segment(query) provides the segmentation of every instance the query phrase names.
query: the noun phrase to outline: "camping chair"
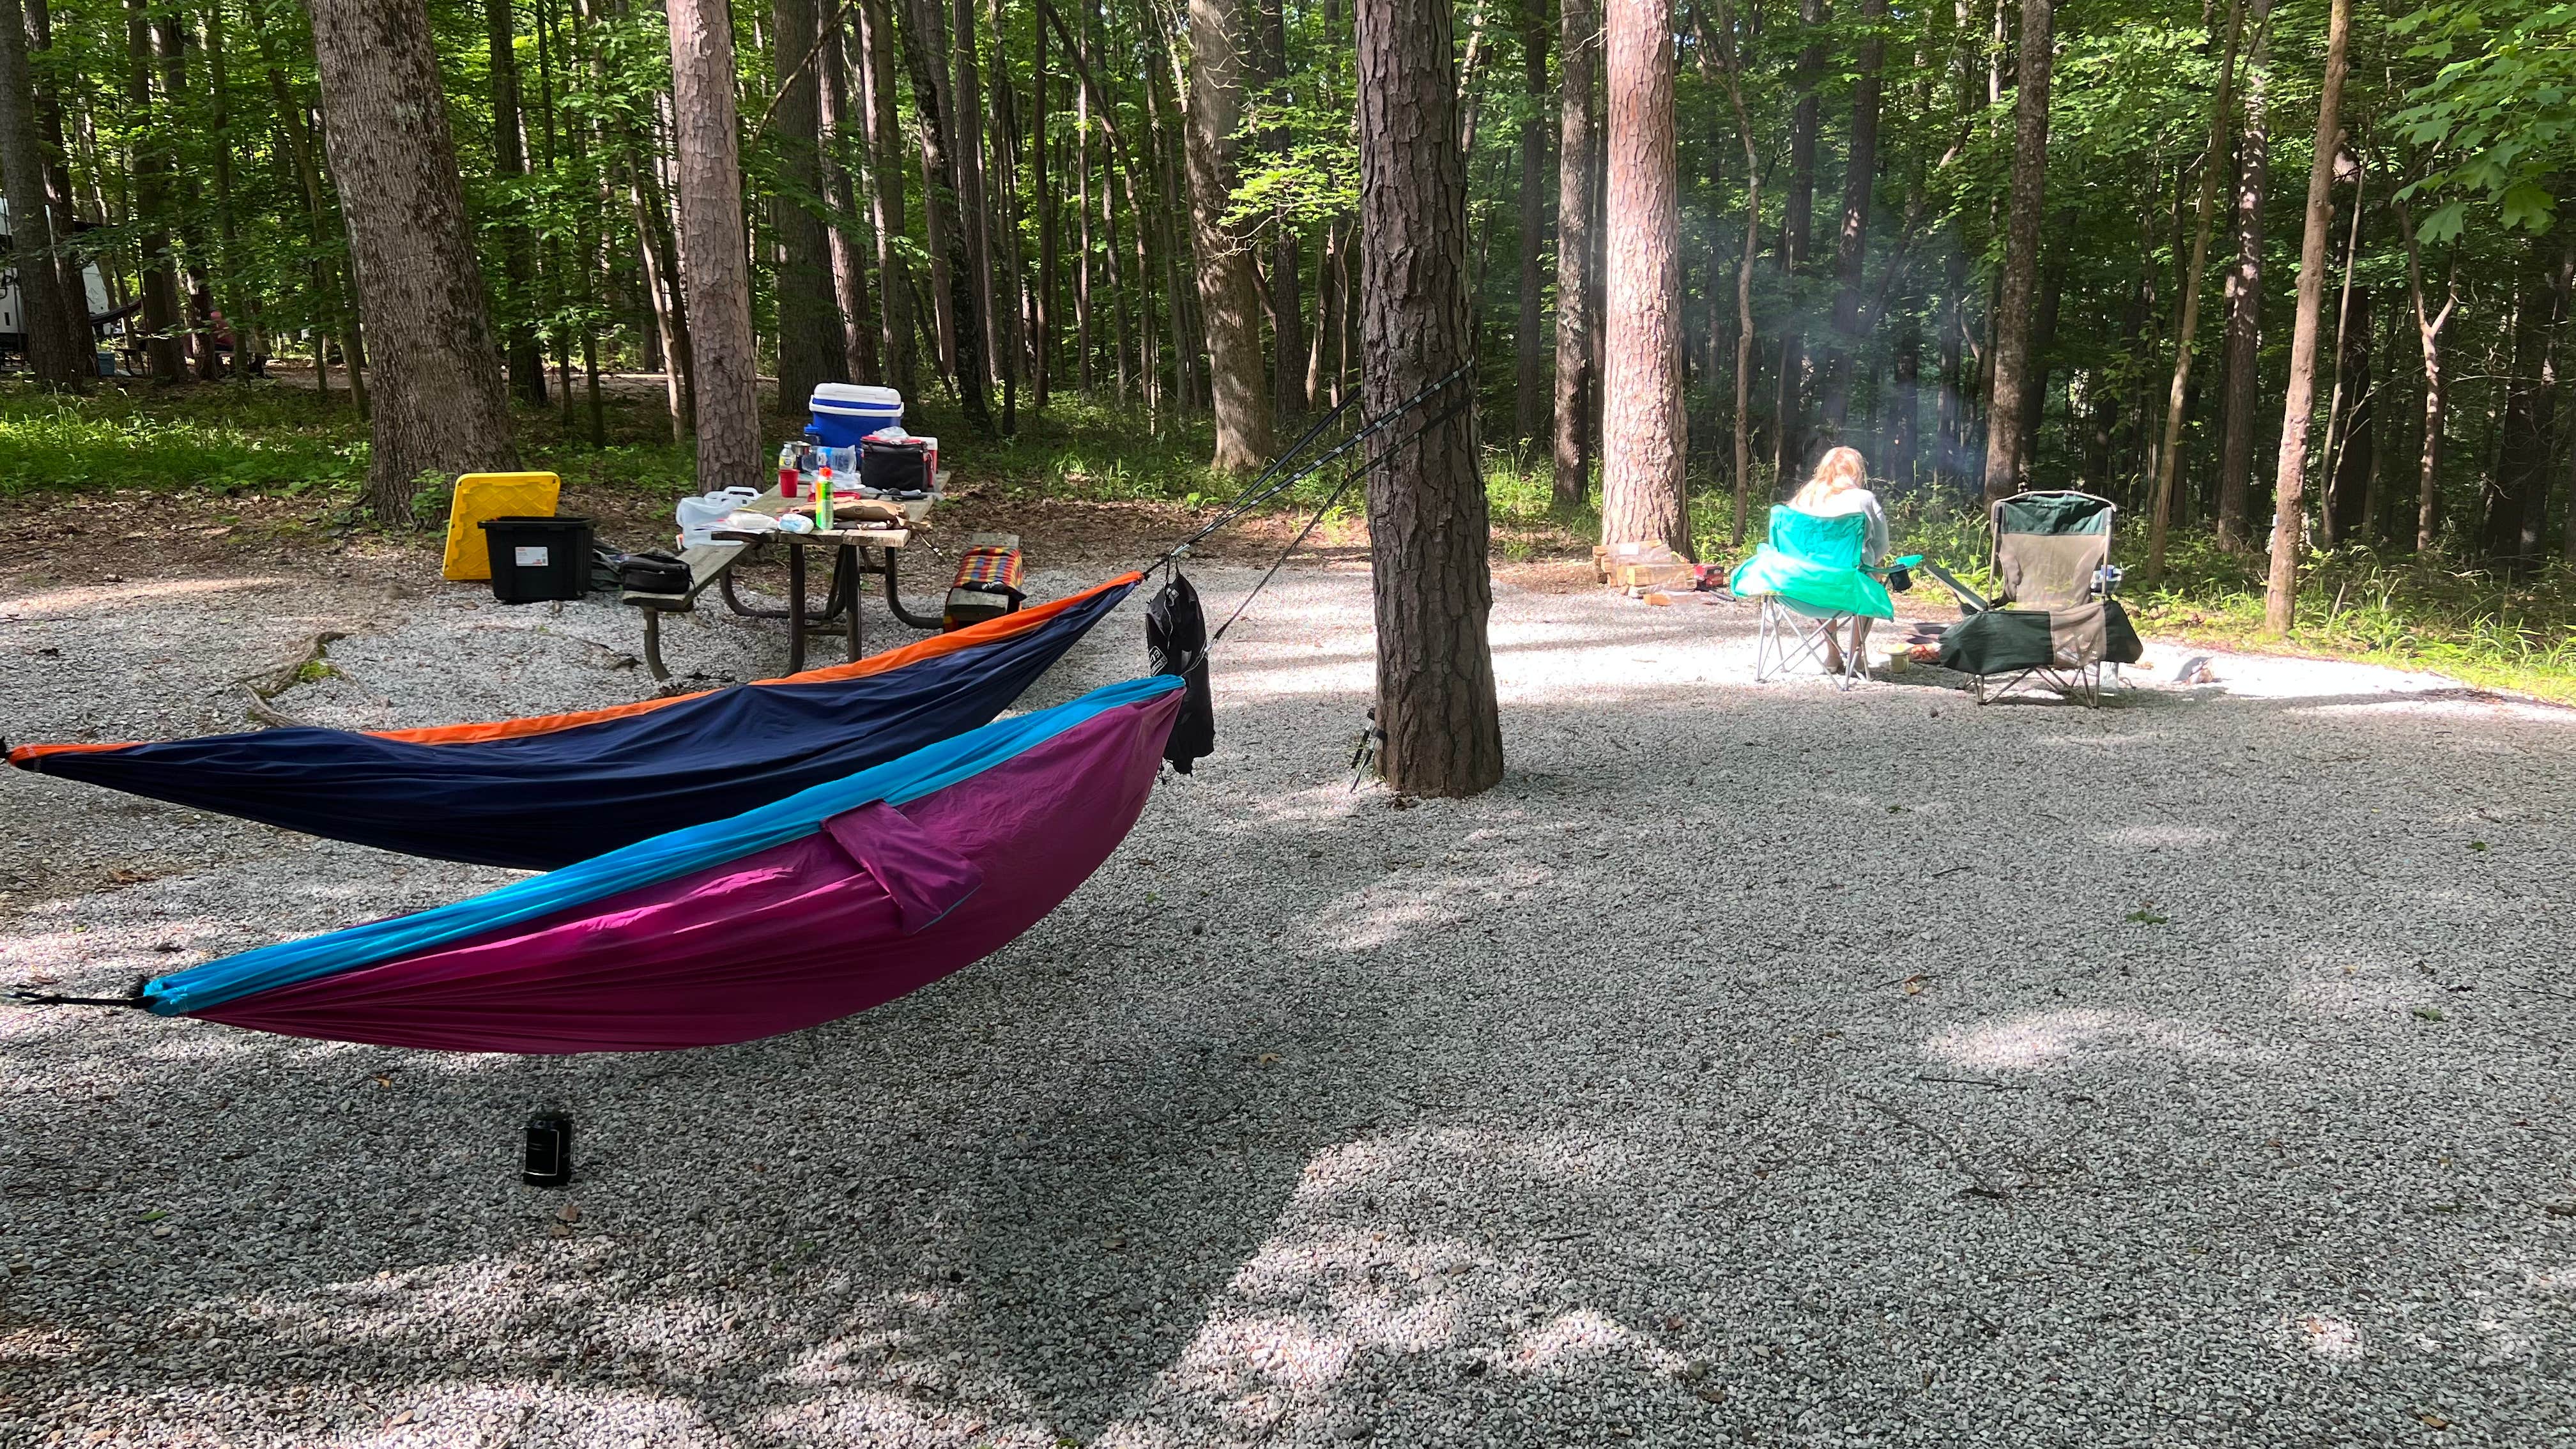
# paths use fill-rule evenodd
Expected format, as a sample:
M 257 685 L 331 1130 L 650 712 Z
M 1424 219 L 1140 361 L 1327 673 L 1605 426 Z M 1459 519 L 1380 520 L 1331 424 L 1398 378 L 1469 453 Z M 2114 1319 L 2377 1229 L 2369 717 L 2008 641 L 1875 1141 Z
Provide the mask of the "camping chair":
M 1935 566 L 1932 572 L 1957 596 L 1964 619 L 1941 635 L 1940 664 L 1970 675 L 1978 704 L 1987 703 L 2029 680 L 2090 706 L 2099 705 L 2107 664 L 2115 684 L 2117 666 L 2138 661 L 2142 644 L 2114 593 L 2120 572 L 2108 562 L 2116 507 L 2106 498 L 2074 491 L 2025 492 L 1995 502 L 1990 509 L 1991 570 L 2001 587 L 1990 600 Z
M 1756 660 L 1756 682 L 1766 682 L 1810 660 L 1825 668 L 1834 651 L 1827 646 L 1834 630 L 1857 615 L 1892 621 L 1894 604 L 1881 577 L 1862 563 L 1867 544 L 1867 519 L 1863 514 L 1817 515 L 1779 504 L 1771 510 L 1766 543 L 1729 578 L 1730 593 L 1759 600 Z M 1862 650 L 1845 650 L 1840 672 L 1827 671 L 1846 690 L 1863 674 Z

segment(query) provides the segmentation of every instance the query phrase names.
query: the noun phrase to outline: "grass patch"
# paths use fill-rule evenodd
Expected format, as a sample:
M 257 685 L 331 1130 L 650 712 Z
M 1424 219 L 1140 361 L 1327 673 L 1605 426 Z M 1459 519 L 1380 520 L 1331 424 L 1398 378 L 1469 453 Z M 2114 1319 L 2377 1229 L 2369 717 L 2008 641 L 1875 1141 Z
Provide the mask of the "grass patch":
M 273 383 L 225 389 L 180 389 L 155 395 L 150 389 L 103 386 L 86 396 L 64 397 L 17 386 L 0 391 L 0 498 L 54 490 L 97 491 L 113 488 L 196 489 L 230 493 L 254 490 L 285 494 L 353 491 L 363 477 L 368 452 L 363 424 L 346 404 L 326 409 L 310 396 L 289 394 Z

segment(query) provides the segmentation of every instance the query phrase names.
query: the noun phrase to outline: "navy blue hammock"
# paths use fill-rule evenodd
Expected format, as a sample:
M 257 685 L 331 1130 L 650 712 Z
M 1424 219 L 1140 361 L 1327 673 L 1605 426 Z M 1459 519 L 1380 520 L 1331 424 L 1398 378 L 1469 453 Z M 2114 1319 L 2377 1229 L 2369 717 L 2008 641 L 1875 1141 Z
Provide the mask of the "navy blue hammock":
M 363 733 L 300 726 L 159 743 L 25 745 L 7 755 L 20 768 L 314 834 L 424 857 L 548 871 L 659 835 L 726 817 L 890 761 L 990 722 L 1142 581 L 1132 572 L 1085 592 L 852 663 L 729 688 L 590 711 L 491 723 Z

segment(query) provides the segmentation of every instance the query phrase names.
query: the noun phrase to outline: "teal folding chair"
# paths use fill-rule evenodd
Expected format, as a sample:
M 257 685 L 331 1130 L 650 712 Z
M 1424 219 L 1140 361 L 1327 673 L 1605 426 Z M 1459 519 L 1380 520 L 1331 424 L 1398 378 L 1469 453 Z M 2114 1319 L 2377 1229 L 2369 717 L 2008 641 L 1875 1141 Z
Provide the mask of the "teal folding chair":
M 1844 650 L 1840 671 L 1830 669 L 1832 632 L 1857 616 L 1892 621 L 1895 609 L 1881 570 L 1864 566 L 1869 523 L 1863 514 L 1816 515 L 1780 504 L 1771 510 L 1765 544 L 1730 576 L 1729 590 L 1738 597 L 1758 599 L 1756 679 L 1764 683 L 1812 660 L 1846 690 L 1863 675 L 1864 665 L 1859 649 Z M 1901 566 L 1917 560 L 1895 560 Z

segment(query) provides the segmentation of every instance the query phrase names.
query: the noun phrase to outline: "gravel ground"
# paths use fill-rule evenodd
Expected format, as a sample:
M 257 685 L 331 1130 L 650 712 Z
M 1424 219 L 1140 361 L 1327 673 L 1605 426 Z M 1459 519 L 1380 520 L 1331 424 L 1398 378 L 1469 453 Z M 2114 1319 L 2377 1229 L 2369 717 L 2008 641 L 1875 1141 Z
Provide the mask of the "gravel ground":
M 1980 708 L 1923 668 L 1839 694 L 1816 681 L 1751 685 L 1749 612 L 1504 586 L 1494 622 L 1512 772 L 1479 800 L 1411 803 L 1351 786 L 1347 763 L 1371 679 L 1365 574 L 1292 569 L 1224 647 L 1219 754 L 1159 789 L 1133 839 L 1087 887 L 1012 948 L 881 1011 L 783 1039 L 687 1054 L 545 1060 L 322 1045 L 112 1012 L 0 1010 L 0 1444 L 1177 1446 L 1215 1444 L 2576 1445 L 2576 991 L 2564 971 L 2574 716 L 2366 667 L 2217 657 L 2213 684 L 2151 684 L 2096 712 L 2038 700 Z M 282 692 L 277 708 L 335 724 L 414 724 L 589 705 L 647 694 L 632 622 L 605 605 L 504 610 L 470 592 L 284 576 L 191 578 L 0 597 L 0 719 L 15 739 L 176 735 L 240 724 L 242 686 L 331 630 L 330 675 Z M 418 862 L 13 773 L 0 833 L 0 982 L 104 989 L 216 953 L 453 899 L 508 875 Z M 701 614 L 669 656 L 714 680 L 776 671 L 775 633 Z M 515 1182 L 517 1126 L 547 1104 L 576 1114 L 579 1181 L 566 1193 Z M 1047 703 L 1139 667 L 1132 606 L 1035 691 Z M 1201 576 L 1229 608 L 1248 572 Z

